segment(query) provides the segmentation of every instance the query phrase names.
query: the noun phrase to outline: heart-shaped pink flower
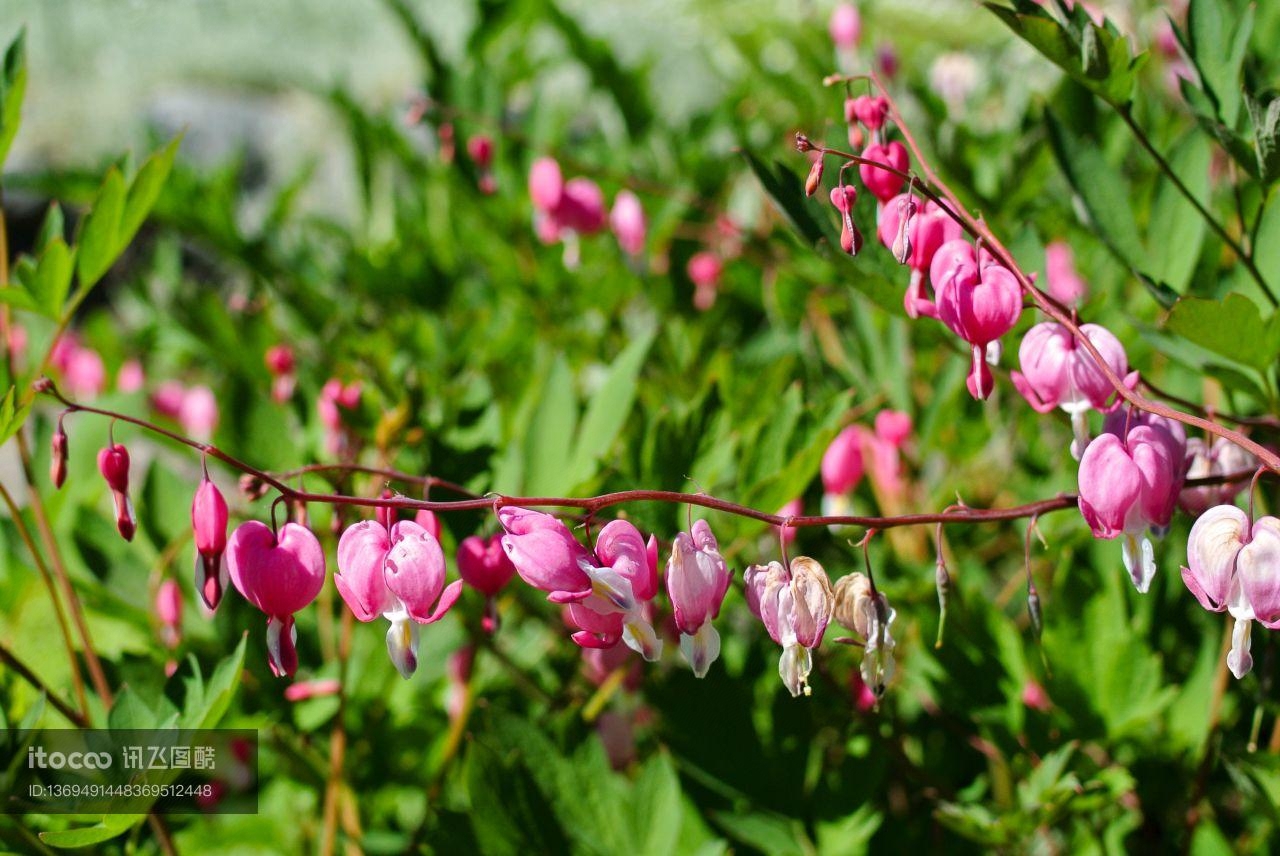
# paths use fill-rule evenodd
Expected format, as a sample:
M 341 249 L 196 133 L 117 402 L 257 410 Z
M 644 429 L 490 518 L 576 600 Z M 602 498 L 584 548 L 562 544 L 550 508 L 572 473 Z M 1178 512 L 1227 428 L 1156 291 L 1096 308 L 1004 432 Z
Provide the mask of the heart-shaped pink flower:
M 272 671 L 276 676 L 293 675 L 297 669 L 296 636 L 293 614 L 309 605 L 319 593 L 325 581 L 325 559 L 321 546 L 313 533 L 299 524 L 287 523 L 276 533 L 260 521 L 247 521 L 239 526 L 229 539 L 225 558 L 232 583 L 248 601 L 268 615 L 268 644 Z

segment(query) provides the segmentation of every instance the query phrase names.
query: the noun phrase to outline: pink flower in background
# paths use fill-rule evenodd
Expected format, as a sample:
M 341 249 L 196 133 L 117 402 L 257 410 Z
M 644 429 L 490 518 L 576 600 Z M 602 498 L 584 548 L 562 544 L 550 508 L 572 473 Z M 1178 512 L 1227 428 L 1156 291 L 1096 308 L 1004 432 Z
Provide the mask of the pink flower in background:
M 343 411 L 351 411 L 358 408 L 361 398 L 362 386 L 359 380 L 345 385 L 337 378 L 330 378 L 323 387 L 317 402 L 317 408 L 321 421 L 325 428 L 325 446 L 328 453 L 334 455 L 342 454 L 350 443 L 344 424 Z
M 1185 479 L 1192 479 L 1220 476 L 1246 474 L 1256 470 L 1258 462 L 1255 456 L 1225 438 L 1216 438 L 1210 443 L 1199 438 L 1189 438 L 1186 445 L 1186 464 Z M 1194 515 L 1201 514 L 1214 505 L 1229 504 L 1249 483 L 1247 476 L 1231 483 L 1184 488 L 1179 495 L 1178 505 L 1185 511 Z
M 272 377 L 272 399 L 277 403 L 283 403 L 292 397 L 296 384 L 296 360 L 294 352 L 290 346 L 283 344 L 277 344 L 267 349 L 264 358 L 264 362 Z
M 278 537 L 269 527 L 258 521 L 246 521 L 233 532 L 227 544 L 226 559 L 232 583 L 248 601 L 268 616 L 267 637 L 270 668 L 277 677 L 294 675 L 297 669 L 296 632 L 293 615 L 310 604 L 320 592 L 326 579 L 324 552 L 314 534 L 303 526 L 290 522 L 280 528 Z
M 475 649 L 469 645 L 464 645 L 450 654 L 446 660 L 445 670 L 447 685 L 445 708 L 451 722 L 455 721 L 464 713 L 468 701 L 469 683 L 471 679 L 474 660 Z
M 79 337 L 74 332 L 68 331 L 58 339 L 50 354 L 50 364 L 61 374 L 64 388 L 74 398 L 93 398 L 101 394 L 105 388 L 106 378 L 106 370 L 101 356 L 94 350 L 81 344 Z
M 876 56 L 876 63 L 882 75 L 886 80 L 891 81 L 897 76 L 900 64 L 898 54 L 895 47 L 890 42 L 883 42 L 878 46 Z
M 752 611 L 764 624 L 771 638 L 784 648 L 779 665 L 780 676 L 793 697 L 810 694 L 807 678 L 812 668 L 811 650 L 819 645 L 832 614 L 834 599 L 831 584 L 821 565 L 807 557 L 796 557 L 788 570 L 775 560 L 766 566 L 752 565 L 744 572 L 748 603 Z
M 595 182 L 585 177 L 577 177 L 564 182 L 558 163 L 553 158 L 543 157 L 535 161 L 531 167 L 529 179 L 529 192 L 535 211 L 535 231 L 545 244 L 567 237 L 566 232 L 575 235 L 589 235 L 603 230 L 609 221 L 603 193 Z
M 804 512 L 802 499 L 798 496 L 777 510 L 777 516 L 788 517 L 797 517 L 802 516 Z M 774 527 L 782 543 L 788 546 L 794 542 L 798 533 L 796 527 Z
M 861 19 L 857 7 L 850 3 L 842 2 L 835 7 L 829 22 L 829 30 L 831 38 L 837 49 L 848 52 L 854 50 L 861 37 Z
M 646 239 L 646 219 L 640 200 L 633 192 L 624 189 L 618 192 L 610 215 L 610 226 L 622 250 L 630 256 L 638 256 L 643 253 Z
M 317 680 L 299 681 L 290 684 L 284 691 L 284 697 L 287 701 L 296 702 L 336 695 L 341 691 L 341 682 L 337 679 L 315 679 Z
M 438 517 L 434 512 L 426 509 L 421 509 L 415 513 L 414 520 L 416 523 L 438 540 L 442 538 L 442 527 Z
M 186 391 L 184 387 L 179 381 L 168 380 L 161 383 L 151 394 L 150 401 L 152 408 L 158 415 L 177 421 L 180 415 Z
M 177 647 L 181 638 L 182 600 L 181 590 L 175 580 L 165 579 L 157 589 L 155 600 L 155 611 L 160 623 L 160 634 L 162 643 L 168 648 L 173 649 Z
M 824 454 L 821 464 L 821 475 L 823 486 L 822 514 L 828 516 L 848 515 L 852 508 L 851 495 L 865 473 L 863 449 L 868 431 L 864 426 L 854 424 L 845 428 L 832 440 Z
M 1022 689 L 1021 700 L 1026 707 L 1044 713 L 1050 712 L 1053 708 L 1053 704 L 1044 688 L 1037 682 L 1028 678 Z
M 561 170 L 557 161 L 549 157 L 541 157 L 534 161 L 530 169 L 528 184 L 529 194 L 534 208 L 544 213 L 549 213 L 558 205 L 564 186 Z
M 1263 516 L 1251 524 L 1245 512 L 1231 505 L 1221 505 L 1208 510 L 1195 521 L 1188 539 L 1188 565 L 1181 568 L 1184 582 L 1203 607 L 1214 612 L 1228 611 L 1235 620 L 1231 649 L 1227 658 L 1228 667 L 1237 679 L 1251 671 L 1251 622 L 1256 619 L 1269 629 L 1280 629 L 1280 519 Z
M 122 364 L 117 374 L 116 388 L 123 393 L 133 393 L 141 390 L 145 383 L 145 374 L 141 362 L 136 359 L 129 359 Z
M 673 607 L 675 623 L 681 634 L 680 647 L 682 653 L 691 666 L 696 677 L 703 678 L 720 653 L 720 639 L 711 622 L 718 615 L 731 580 L 731 576 L 714 535 L 705 520 L 694 521 L 689 533 L 681 532 L 676 535 L 667 568 L 666 587 Z
M 189 388 L 184 392 L 178 415 L 178 421 L 188 435 L 197 441 L 206 442 L 211 439 L 219 420 L 219 412 L 216 396 L 208 386 L 200 385 Z
M 694 306 L 701 311 L 706 311 L 714 305 L 717 295 L 723 270 L 723 264 L 719 256 L 708 250 L 703 250 L 692 255 L 687 264 L 686 272 L 695 288 Z
M 1047 289 L 1050 295 L 1060 302 L 1068 306 L 1077 305 L 1083 300 L 1087 291 L 1087 286 L 1076 270 L 1074 263 L 1073 252 L 1069 244 L 1062 241 L 1055 241 L 1048 244 L 1045 249 Z
M 616 670 L 625 669 L 622 686 L 627 690 L 633 692 L 639 689 L 643 682 L 644 673 L 640 661 L 636 660 L 628 646 L 619 643 L 607 648 L 582 648 L 583 673 L 594 686 L 601 687 Z
M 380 615 L 390 622 L 386 638 L 389 658 L 406 680 L 417 669 L 418 625 L 434 623 L 442 618 L 459 598 L 463 584 L 460 579 L 446 586 L 445 558 L 439 542 L 423 528 L 410 521 L 395 522 L 388 528 L 376 520 L 364 520 L 348 528 L 340 538 L 337 553 L 339 573 L 333 578 L 340 594 L 354 615 L 362 622 L 372 621 Z
M 483 629 L 489 633 L 495 632 L 498 626 L 498 617 L 496 607 L 496 596 L 515 574 L 517 570 L 503 549 L 500 535 L 494 535 L 486 539 L 476 536 L 467 537 L 458 545 L 457 562 L 459 573 L 465 583 L 483 594 L 486 600 L 485 613 L 482 623 Z

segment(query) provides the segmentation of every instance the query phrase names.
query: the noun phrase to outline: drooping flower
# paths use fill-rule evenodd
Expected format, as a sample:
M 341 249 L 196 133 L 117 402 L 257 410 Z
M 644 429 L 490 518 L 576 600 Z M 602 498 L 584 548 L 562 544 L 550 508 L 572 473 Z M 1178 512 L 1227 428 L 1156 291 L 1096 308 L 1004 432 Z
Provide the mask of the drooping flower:
M 1081 346 L 1067 328 L 1055 322 L 1041 322 L 1027 331 L 1018 350 L 1022 372 L 1010 372 L 1014 386 L 1037 412 L 1046 413 L 1057 407 L 1071 415 L 1074 437 L 1071 447 L 1072 455 L 1078 460 L 1089 440 L 1087 413 L 1091 408 L 1105 413 L 1113 411 L 1120 402 L 1115 390 L 1091 354 Z M 1096 324 L 1082 324 L 1080 330 L 1102 355 L 1107 365 L 1131 388 L 1137 384 L 1138 372 L 1129 372 L 1125 348 L 1111 332 Z
M 873 163 L 859 163 L 859 175 L 864 185 L 877 199 L 881 205 L 885 204 L 900 192 L 905 180 L 901 174 L 906 172 L 909 167 L 909 157 L 903 144 L 895 140 L 884 144 L 873 142 L 864 149 L 860 156 L 865 160 Z M 892 168 L 895 172 L 879 167 L 874 164 Z
M 718 255 L 708 250 L 702 250 L 690 257 L 686 269 L 688 277 L 695 287 L 694 306 L 704 312 L 712 307 L 716 299 L 723 269 L 723 263 Z
M 1069 244 L 1063 241 L 1054 241 L 1045 246 L 1045 256 L 1047 288 L 1050 295 L 1060 302 L 1069 306 L 1075 305 L 1082 301 L 1087 291 L 1087 286 L 1075 268 L 1073 252 Z
M 288 344 L 277 344 L 268 348 L 264 356 L 264 362 L 273 379 L 272 384 L 272 400 L 278 404 L 282 404 L 292 397 L 296 384 L 296 358 L 293 350 Z
M 639 531 L 629 521 L 613 520 L 602 528 L 597 538 L 594 555 L 577 541 L 562 522 L 551 515 L 520 508 L 503 507 L 498 514 L 505 531 L 500 543 L 521 577 L 532 586 L 548 592 L 548 601 L 569 604 L 570 617 L 580 629 L 571 638 L 582 647 L 610 647 L 620 640 L 652 662 L 660 657 L 662 645 L 645 612 L 658 589 L 657 568 Z
M 495 535 L 486 539 L 476 536 L 467 537 L 458 545 L 457 562 L 460 576 L 465 583 L 483 594 L 486 600 L 485 613 L 482 624 L 484 630 L 489 633 L 495 632 L 499 623 L 496 606 L 496 596 L 517 571 L 502 547 L 501 536 Z
M 1227 610 L 1235 620 L 1231 649 L 1227 658 L 1228 667 L 1237 679 L 1251 671 L 1251 622 L 1256 619 L 1269 629 L 1280 629 L 1280 520 L 1267 515 L 1251 523 L 1243 511 L 1233 505 L 1221 505 L 1210 509 L 1197 519 L 1188 538 L 1188 565 L 1181 568 L 1183 581 L 1205 609 L 1216 612 Z
M 192 503 L 191 516 L 197 553 L 195 563 L 195 587 L 208 609 L 215 610 L 218 606 L 228 581 L 228 569 L 224 567 L 223 558 L 227 543 L 228 509 L 225 499 L 214 483 L 206 475 L 196 492 Z
M 297 668 L 295 613 L 309 605 L 319 593 L 325 581 L 325 559 L 320 543 L 309 529 L 290 521 L 280 528 L 278 537 L 269 527 L 258 521 L 247 521 L 239 526 L 229 538 L 225 557 L 232 583 L 248 601 L 268 616 L 267 635 L 270 668 L 277 677 L 294 675 Z
M 675 536 L 672 554 L 667 565 L 666 586 L 673 607 L 675 623 L 681 634 L 680 650 L 698 678 L 704 677 L 711 664 L 717 659 L 720 651 L 720 638 L 711 621 L 717 617 L 730 582 L 731 576 L 713 533 L 704 519 L 693 522 L 690 533 L 680 532 Z
M 957 221 L 943 208 L 931 200 L 925 200 L 910 194 L 899 194 L 885 203 L 879 214 L 877 233 L 882 244 L 892 250 L 901 263 L 907 264 L 912 269 L 909 284 L 904 296 L 904 307 L 909 317 L 938 317 L 937 306 L 927 291 L 926 276 L 939 249 L 948 242 L 962 238 L 963 230 Z
M 870 578 L 859 572 L 840 577 L 834 588 L 834 619 L 842 626 L 858 634 L 864 642 L 864 652 L 860 667 L 861 678 L 879 700 L 895 671 L 894 650 L 897 644 L 890 633 L 897 613 L 889 605 L 886 597 L 875 588 Z
M 391 623 L 386 636 L 389 658 L 406 680 L 417 669 L 418 625 L 434 623 L 444 616 L 460 595 L 463 583 L 460 579 L 447 586 L 444 554 L 439 542 L 423 528 L 410 521 L 395 522 L 388 528 L 376 520 L 364 520 L 348 528 L 340 538 L 337 553 L 339 572 L 334 578 L 339 593 L 357 618 L 366 623 L 381 615 Z
M 1109 539 L 1123 536 L 1123 560 L 1138 592 L 1146 592 L 1156 571 L 1153 547 L 1145 532 L 1149 527 L 1159 530 L 1168 525 L 1182 482 L 1184 448 L 1167 428 L 1161 425 L 1144 424 L 1136 421 L 1123 438 L 1113 433 L 1104 433 L 1090 442 L 1081 458 L 1079 472 L 1079 508 L 1096 538 Z
M 834 602 L 830 581 L 820 564 L 808 557 L 798 557 L 792 560 L 790 570 L 775 561 L 766 566 L 752 565 L 744 572 L 748 604 L 754 614 L 762 620 L 771 638 L 784 649 L 779 662 L 779 674 L 793 697 L 811 694 L 807 679 L 812 667 L 812 649 L 819 645 L 831 616 Z
M 1218 437 L 1211 443 L 1199 438 L 1187 439 L 1185 479 L 1193 479 L 1245 474 L 1256 469 L 1258 465 L 1256 457 L 1231 441 Z M 1179 495 L 1178 506 L 1192 515 L 1201 514 L 1212 506 L 1231 503 L 1234 499 L 1248 484 L 1247 477 L 1232 482 L 1194 487 L 1185 487 Z
M 100 450 L 97 461 L 99 470 L 112 492 L 118 531 L 126 541 L 131 541 L 136 531 L 136 520 L 128 491 L 130 458 L 127 449 L 121 444 L 114 444 Z
M 931 263 L 930 274 L 941 321 L 972 346 L 973 363 L 967 386 L 975 399 L 984 400 L 992 391 L 993 381 L 986 363 L 999 357 L 998 340 L 1016 324 L 1022 310 L 1022 293 L 1018 282 L 1011 272 L 994 261 L 985 250 L 978 252 L 966 241 L 961 239 L 948 242 L 938 249 Z

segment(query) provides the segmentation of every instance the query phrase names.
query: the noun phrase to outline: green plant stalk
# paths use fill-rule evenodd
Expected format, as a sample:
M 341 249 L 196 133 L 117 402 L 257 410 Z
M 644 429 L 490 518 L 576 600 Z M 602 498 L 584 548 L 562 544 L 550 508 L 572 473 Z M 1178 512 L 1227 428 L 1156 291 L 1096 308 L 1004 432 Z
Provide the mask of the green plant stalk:
M 35 543 L 30 531 L 8 489 L 0 482 L 0 497 L 7 507 L 22 540 L 31 554 L 48 591 L 70 663 L 72 684 L 82 715 L 87 717 L 89 708 L 79 664 L 65 613 L 53 579 L 41 553 Z
M 21 661 L 6 647 L 0 642 L 0 661 L 35 688 L 40 691 L 53 707 L 74 724 L 82 728 L 87 728 L 90 724 L 87 714 L 76 710 L 67 702 L 62 699 L 27 666 Z
M 92 641 L 83 610 L 66 569 L 43 502 L 35 481 L 30 448 L 24 433 L 20 429 L 16 435 L 29 497 L 39 533 L 49 555 L 50 563 L 68 604 L 68 608 L 81 640 L 86 664 L 96 692 L 108 708 L 113 704 L 113 695 Z
M 1225 228 L 1205 207 L 1194 195 L 1159 151 L 1133 117 L 1131 107 L 1127 106 L 1116 110 L 1136 139 L 1152 158 L 1160 169 L 1173 183 L 1178 190 L 1193 206 L 1211 229 L 1233 250 L 1259 287 L 1273 308 L 1280 307 L 1280 303 L 1260 272 L 1252 256 L 1240 242 L 1232 237 Z

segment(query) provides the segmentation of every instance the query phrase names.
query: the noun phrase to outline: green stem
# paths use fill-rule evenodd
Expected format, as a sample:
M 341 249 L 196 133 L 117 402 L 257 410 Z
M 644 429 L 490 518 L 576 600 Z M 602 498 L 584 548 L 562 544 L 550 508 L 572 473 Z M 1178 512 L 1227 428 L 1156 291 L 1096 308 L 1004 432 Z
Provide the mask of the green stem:
M 1157 149 L 1149 138 L 1133 117 L 1131 107 L 1125 106 L 1117 111 L 1141 146 L 1148 152 L 1163 173 L 1170 179 L 1181 194 L 1191 203 L 1207 224 L 1235 253 L 1257 284 L 1272 307 L 1279 307 L 1280 303 L 1260 272 L 1251 254 L 1243 247 L 1241 243 L 1230 235 L 1225 228 L 1189 189 L 1169 163 Z

